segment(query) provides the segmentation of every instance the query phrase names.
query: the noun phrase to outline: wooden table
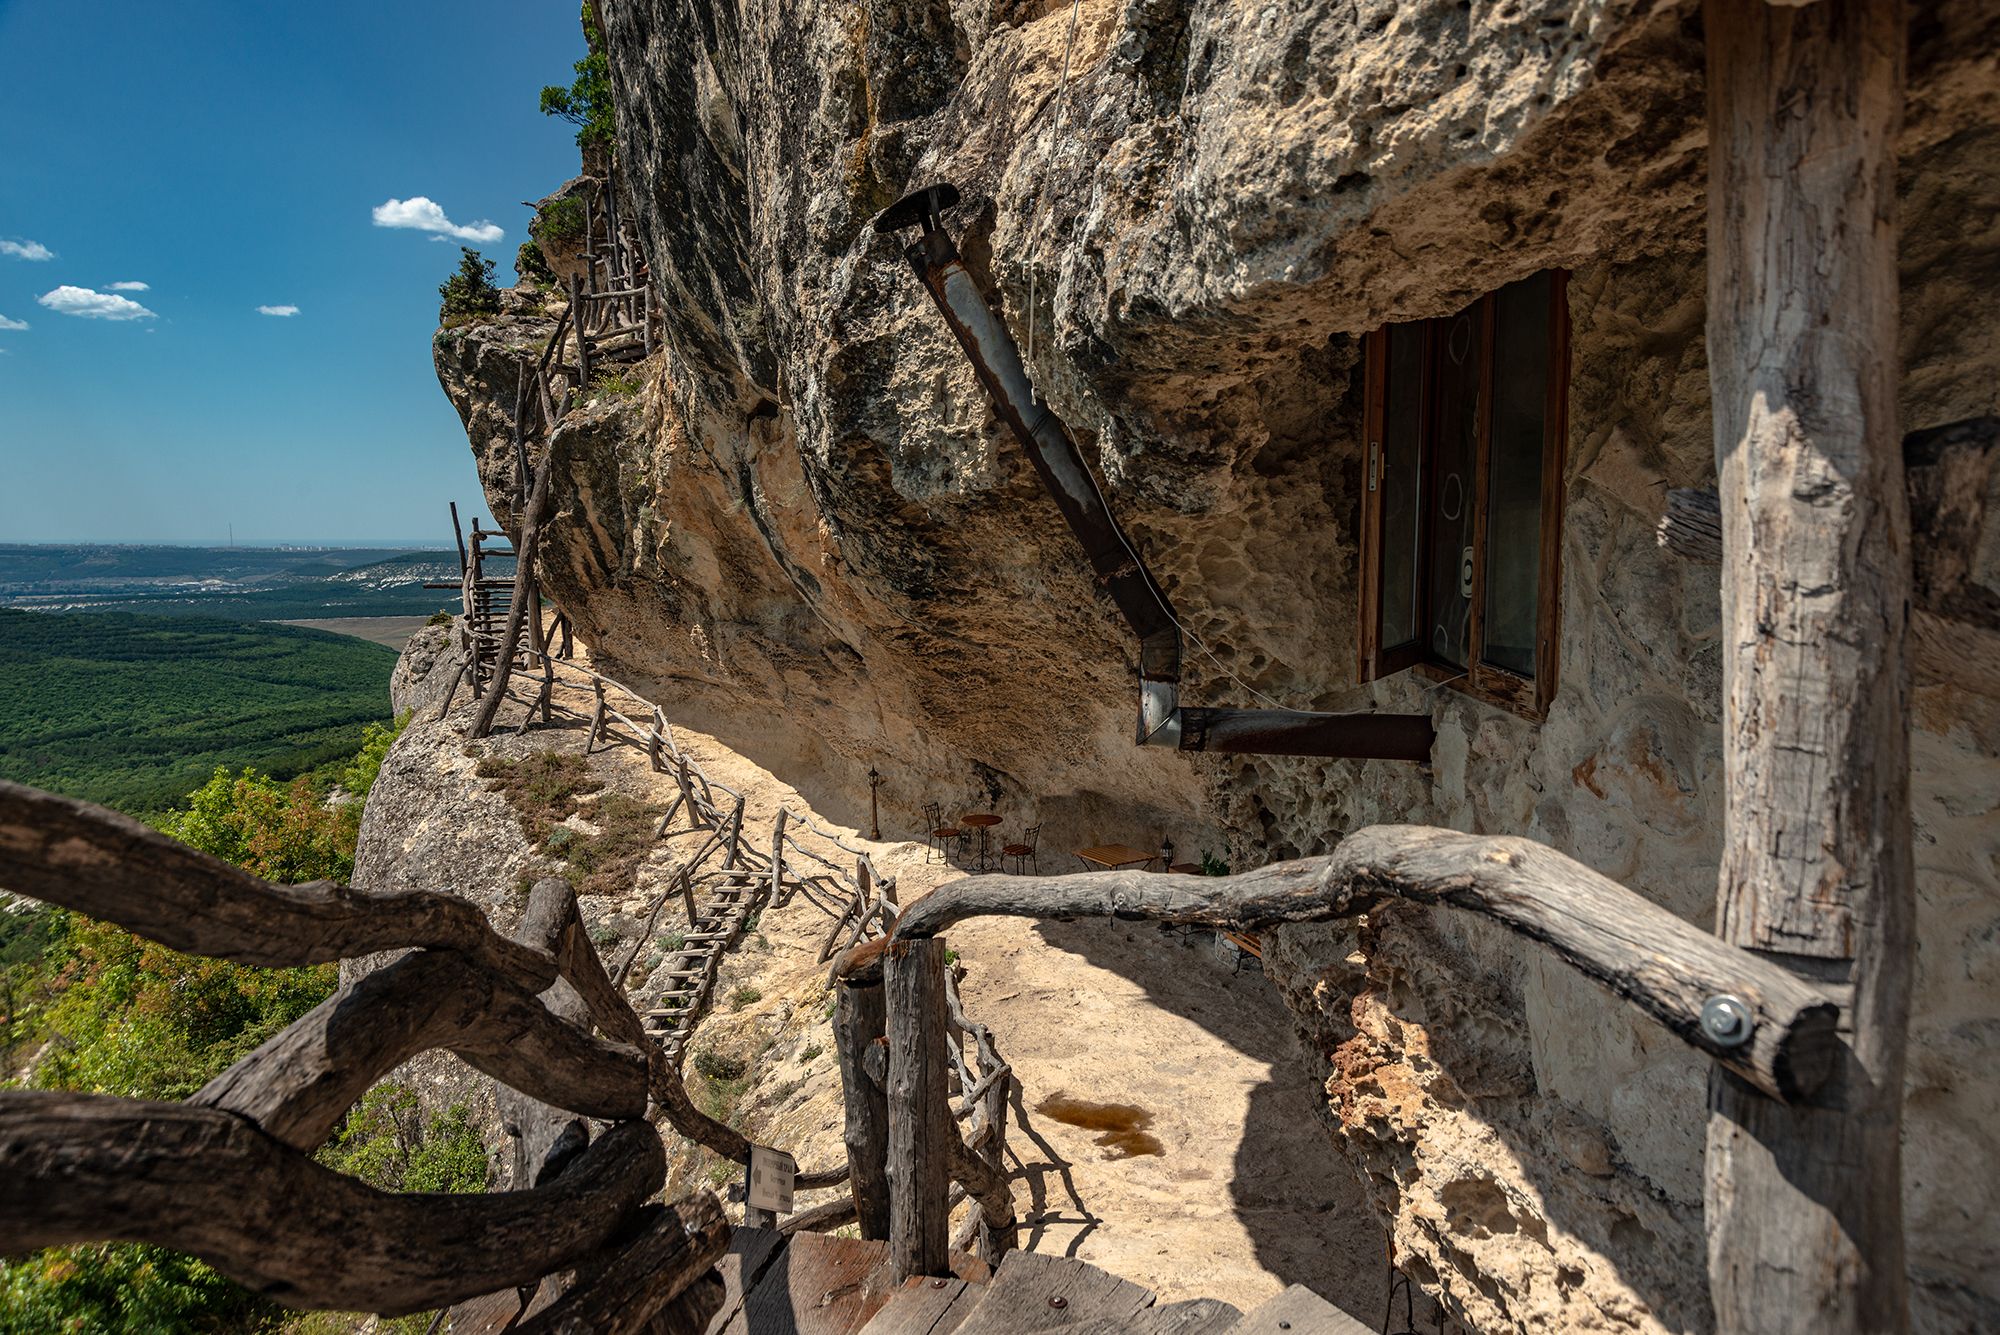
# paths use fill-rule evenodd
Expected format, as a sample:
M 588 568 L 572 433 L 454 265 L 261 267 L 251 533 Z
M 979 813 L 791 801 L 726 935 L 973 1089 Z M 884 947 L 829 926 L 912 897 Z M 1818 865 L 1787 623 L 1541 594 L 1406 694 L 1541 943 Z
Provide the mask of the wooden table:
M 1074 851 L 1076 856 L 1090 866 L 1109 870 L 1130 866 L 1148 864 L 1154 860 L 1158 853 L 1120 844 L 1112 844 Z
M 979 857 L 978 866 L 981 871 L 988 870 L 989 832 L 991 828 L 1000 824 L 1002 819 L 999 815 L 990 813 L 972 813 L 961 816 L 959 823 L 963 826 L 976 829 L 979 835 Z

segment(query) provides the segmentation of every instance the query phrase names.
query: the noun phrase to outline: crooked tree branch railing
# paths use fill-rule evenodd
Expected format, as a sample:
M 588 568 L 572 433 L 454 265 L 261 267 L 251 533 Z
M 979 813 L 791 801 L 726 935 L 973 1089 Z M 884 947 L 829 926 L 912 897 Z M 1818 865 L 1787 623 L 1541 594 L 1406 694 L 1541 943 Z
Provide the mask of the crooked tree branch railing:
M 947 1227 L 954 1179 L 978 1202 L 982 1254 L 998 1253 L 1012 1210 L 996 1155 L 982 1157 L 983 1131 L 1004 1114 L 1005 1079 L 968 1068 L 946 1036 L 950 1023 L 976 1032 L 981 1067 L 999 1061 L 985 1032 L 967 1024 L 946 984 L 940 931 L 976 916 L 1104 917 L 1257 932 L 1288 924 L 1351 918 L 1393 901 L 1472 912 L 1540 944 L 1772 1099 L 1793 1104 L 1809 1100 L 1833 1072 L 1840 1048 L 1836 999 L 1774 962 L 1726 943 L 1548 847 L 1520 838 L 1488 838 L 1417 826 L 1377 826 L 1351 834 L 1331 856 L 1293 861 L 1226 878 L 1121 871 L 1029 878 L 982 874 L 946 884 L 898 913 L 891 937 L 847 952 L 833 971 L 841 986 L 836 1032 L 847 1095 L 849 1153 L 865 1231 L 876 1196 L 867 1167 L 880 1161 L 888 1171 L 875 1218 L 885 1215 L 896 1276 L 948 1273 Z M 998 1102 L 967 1144 L 951 1130 L 951 1117 Z M 946 1091 L 953 1068 L 962 1091 L 955 1109 Z
M 820 866 L 844 898 L 819 955 L 823 961 L 845 948 L 829 979 L 836 989 L 835 1034 L 843 1085 L 848 1166 L 841 1171 L 799 1176 L 800 1189 L 849 1182 L 853 1216 L 867 1239 L 890 1239 L 892 1256 L 903 1254 L 901 1274 L 931 1273 L 932 1256 L 973 1243 L 990 1264 L 1015 1243 L 1016 1221 L 1003 1163 L 1008 1097 L 1013 1074 L 988 1029 L 966 1016 L 952 970 L 941 968 L 941 984 L 925 1006 L 937 1016 L 920 1045 L 952 1102 L 932 1151 L 911 1169 L 942 1192 L 942 1219 L 966 1196 L 976 1202 L 955 1238 L 899 1243 L 891 1230 L 889 1124 L 883 1090 L 888 1078 L 882 950 L 899 914 L 895 878 L 880 875 L 868 853 L 798 808 L 780 807 L 767 857 L 743 840 L 744 794 L 712 779 L 680 741 L 661 707 L 620 681 L 573 662 L 558 665 L 588 682 L 594 696 L 586 746 L 614 738 L 645 752 L 654 771 L 674 775 L 679 793 L 658 826 L 662 834 L 680 813 L 710 836 L 649 907 L 646 928 L 615 975 L 621 987 L 666 903 L 677 891 L 685 898 L 693 922 L 692 869 L 713 852 L 725 852 L 725 871 L 744 866 L 778 896 L 788 862 L 802 860 Z M 683 1135 L 736 1162 L 748 1162 L 749 1141 L 697 1111 L 674 1080 L 675 1104 L 654 1093 Z M 808 831 L 856 860 L 851 881 L 841 863 L 801 843 L 794 831 Z M 651 721 L 643 725 L 610 702 L 612 690 L 639 702 Z M 834 1205 L 816 1213 L 806 1226 L 831 1227 L 847 1221 L 850 1213 Z M 969 1122 L 963 1141 L 952 1123 Z
M 1515 837 L 1484 837 L 1419 826 L 1374 826 L 1353 833 L 1329 856 L 1291 861 L 1224 878 L 1123 871 L 1030 878 L 972 876 L 941 887 L 903 913 L 895 935 L 899 942 L 931 937 L 953 923 L 975 916 L 1101 916 L 1260 932 L 1290 923 L 1345 920 L 1391 900 L 1473 912 L 1549 949 L 1561 960 L 1625 999 L 1689 1044 L 1777 1100 L 1795 1102 L 1809 1098 L 1826 1080 L 1838 1053 L 1838 1006 L 1833 996 L 1766 958 L 1723 942 L 1649 900 L 1542 844 Z
M 657 1054 L 651 1091 L 656 1110 L 680 1135 L 735 1163 L 748 1165 L 752 1143 L 737 1130 L 700 1112 L 686 1092 L 678 1073 L 684 1042 L 710 1000 L 720 955 L 740 932 L 741 922 L 787 885 L 788 850 L 803 851 L 786 826 L 809 830 L 859 857 L 860 872 L 893 900 L 894 878 L 876 878 L 864 852 L 852 848 L 805 813 L 783 807 L 778 816 L 769 853 L 758 850 L 744 836 L 744 795 L 707 775 L 693 755 L 682 748 L 662 709 L 622 682 L 577 663 L 542 654 L 544 703 L 556 671 L 573 674 L 591 687 L 594 699 L 586 747 L 616 739 L 644 751 L 656 772 L 674 774 L 680 792 L 659 823 L 657 834 L 665 835 L 675 817 L 684 813 L 692 829 L 706 829 L 710 836 L 658 894 L 647 912 L 647 927 L 606 984 L 618 998 L 620 1012 L 632 1016 L 648 1049 Z M 703 958 L 702 984 L 693 1004 L 676 1011 L 678 1042 L 649 1033 L 622 993 L 666 903 L 678 893 L 687 905 L 691 926 L 697 922 L 693 885 L 708 877 L 737 878 L 759 890 L 736 916 L 738 930 L 698 952 Z M 795 1188 L 805 1190 L 833 1187 L 848 1181 L 849 1169 L 845 1165 L 796 1175 Z M 651 723 L 642 725 L 611 702 L 612 690 L 639 702 Z M 720 852 L 724 866 L 716 872 L 700 872 L 701 863 Z M 836 1217 L 823 1222 L 828 1228 L 844 1221 Z M 630 734 L 620 738 L 618 725 Z
M 705 1192 L 647 1223 L 636 1244 L 624 1240 L 665 1175 L 664 1147 L 645 1117 L 649 1093 L 679 1082 L 658 1061 L 592 951 L 567 885 L 550 878 L 537 886 L 515 940 L 496 933 L 472 904 L 428 891 L 369 896 L 327 883 L 277 887 L 105 809 L 0 781 L 0 884 L 121 925 L 177 950 L 270 967 L 297 966 L 403 948 L 411 954 L 348 985 L 180 1105 L 39 1090 L 0 1092 L 0 1253 L 89 1240 L 148 1241 L 193 1252 L 249 1287 L 290 1306 L 403 1314 L 527 1284 L 594 1259 L 631 1269 L 629 1248 L 644 1245 L 646 1268 L 674 1288 L 564 1298 L 564 1311 L 638 1305 L 654 1313 L 711 1266 L 728 1244 L 719 1205 Z M 360 1093 L 417 1051 L 447 1047 L 543 1103 L 617 1122 L 544 1186 L 486 1195 L 389 1194 L 318 1166 L 310 1155 Z M 604 1038 L 568 1023 L 536 996 L 560 978 L 579 994 Z M 600 1327 L 630 1329 L 629 1313 Z

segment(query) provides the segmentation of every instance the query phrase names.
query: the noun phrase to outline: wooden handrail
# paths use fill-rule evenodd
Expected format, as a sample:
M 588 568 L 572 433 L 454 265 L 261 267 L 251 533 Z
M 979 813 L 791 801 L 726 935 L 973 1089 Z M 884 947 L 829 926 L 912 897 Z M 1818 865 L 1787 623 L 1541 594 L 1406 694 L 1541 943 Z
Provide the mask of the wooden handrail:
M 1784 1101 L 1804 1100 L 1826 1080 L 1838 1050 L 1838 1005 L 1831 995 L 1767 958 L 1729 945 L 1653 902 L 1544 845 L 1515 837 L 1484 837 L 1419 826 L 1375 826 L 1353 833 L 1329 856 L 1292 861 L 1225 878 L 1124 871 L 1028 878 L 977 875 L 944 885 L 911 907 L 898 919 L 897 940 L 925 938 L 971 916 L 1104 916 L 1260 932 L 1289 923 L 1343 920 L 1393 900 L 1476 913 L 1552 950 L 1557 957 L 1633 1004 L 1686 1042 L 1771 1096 Z M 1734 1018 L 1740 1027 L 1732 1030 L 1716 1023 Z
M 684 1090 L 595 954 L 568 884 L 554 877 L 537 883 L 514 940 L 495 934 L 472 904 L 432 893 L 369 895 L 330 885 L 278 887 L 99 807 L 0 783 L 0 883 L 125 926 L 179 950 L 280 967 L 416 946 L 410 954 L 354 980 L 179 1105 L 68 1094 L 0 1092 L 0 1251 L 92 1240 L 147 1240 L 199 1253 L 225 1272 L 287 1304 L 401 1314 L 528 1282 L 602 1252 L 664 1177 L 664 1148 L 644 1118 L 656 1092 L 671 1109 L 687 1104 Z M 441 1046 L 539 1102 L 617 1123 L 553 1186 L 487 1196 L 396 1196 L 375 1191 L 316 1165 L 309 1157 L 368 1086 L 412 1055 Z M 570 985 L 602 1039 L 553 1011 L 537 996 L 559 977 Z M 664 1303 L 680 1290 L 636 1295 Z
M 535 994 L 557 976 L 553 958 L 494 932 L 478 908 L 464 899 L 423 890 L 368 894 L 326 881 L 282 887 L 177 841 L 113 810 L 0 780 L 0 885 L 114 923 L 180 951 L 265 967 L 293 967 L 412 947 L 454 950 Z
M 198 1254 L 226 1275 L 288 1306 L 401 1315 L 532 1282 L 603 1251 L 665 1178 L 665 1158 L 658 1135 L 643 1122 L 623 1121 L 595 1140 L 568 1170 L 544 1188 L 488 1194 L 394 1194 L 381 1192 L 321 1166 L 243 1117 L 218 1108 L 62 1092 L 0 1091 L 0 1254 L 95 1240 L 150 1242 Z

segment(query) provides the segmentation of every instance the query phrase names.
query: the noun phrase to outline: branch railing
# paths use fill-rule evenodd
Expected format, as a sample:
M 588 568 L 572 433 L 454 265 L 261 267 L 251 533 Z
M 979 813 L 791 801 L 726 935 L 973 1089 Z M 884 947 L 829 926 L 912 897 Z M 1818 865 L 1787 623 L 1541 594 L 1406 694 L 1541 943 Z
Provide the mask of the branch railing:
M 855 1218 L 865 1239 L 891 1239 L 891 1254 L 907 1253 L 903 1274 L 929 1273 L 931 1251 L 918 1252 L 892 1235 L 888 1193 L 892 1162 L 884 1091 L 889 1074 L 882 952 L 900 914 L 895 877 L 881 875 L 869 854 L 801 808 L 780 807 L 767 855 L 743 838 L 745 799 L 741 792 L 713 779 L 681 741 L 661 707 L 619 680 L 572 661 L 555 664 L 588 684 L 593 696 L 586 747 L 614 740 L 645 753 L 654 771 L 674 776 L 678 794 L 658 824 L 663 835 L 678 815 L 709 836 L 648 906 L 647 925 L 614 976 L 622 987 L 667 903 L 678 893 L 694 918 L 693 888 L 703 861 L 719 852 L 725 867 L 712 875 L 754 874 L 777 900 L 785 887 L 818 881 L 835 888 L 840 906 L 819 953 L 822 961 L 839 956 L 828 981 L 836 989 L 835 1037 L 843 1083 L 848 1167 L 842 1172 L 799 1177 L 798 1187 L 850 1183 L 849 1202 L 811 1212 L 810 1227 L 832 1227 Z M 956 1232 L 937 1244 L 948 1252 L 972 1245 L 992 1264 L 1014 1244 L 1017 1225 L 1003 1159 L 1012 1068 L 1002 1057 L 989 1028 L 969 1018 L 959 995 L 957 973 L 939 957 L 937 986 L 922 992 L 921 1010 L 931 1017 L 917 1046 L 950 1102 L 940 1125 L 949 1132 L 931 1140 L 938 1153 L 910 1165 L 937 1193 L 945 1220 L 964 1199 L 975 1202 Z M 748 1141 L 719 1123 L 701 1124 L 684 1095 L 675 1125 L 683 1134 L 740 1163 L 747 1159 Z M 853 870 L 799 839 L 808 833 L 853 859 Z M 638 703 L 643 722 L 614 703 L 614 691 Z M 963 1139 L 954 1124 L 967 1123 Z
M 468 901 L 426 891 L 366 894 L 330 883 L 277 886 L 100 807 L 0 781 L 0 882 L 21 893 L 116 923 L 176 950 L 268 967 L 299 966 L 399 949 L 408 954 L 354 980 L 180 1104 L 51 1091 L 0 1091 L 0 1253 L 95 1240 L 145 1241 L 189 1251 L 286 1306 L 406 1314 L 532 1283 L 583 1264 L 612 1265 L 642 1245 L 656 1282 L 627 1296 L 571 1292 L 526 1328 L 558 1329 L 582 1306 L 615 1309 L 600 1328 L 632 1329 L 631 1304 L 655 1314 L 713 1266 L 729 1242 L 719 1203 L 703 1190 L 665 1210 L 644 1207 L 665 1180 L 665 1147 L 646 1119 L 650 1097 L 679 1082 L 650 1055 L 636 1016 L 604 975 L 567 885 L 553 877 L 536 885 L 520 928 L 504 937 Z M 614 1123 L 546 1181 L 526 1189 L 479 1195 L 385 1193 L 318 1165 L 311 1156 L 363 1092 L 412 1055 L 441 1047 L 550 1108 Z M 560 978 L 584 1001 L 589 1022 L 579 1024 L 551 1010 L 540 995 Z
M 1126 870 L 1032 878 L 985 874 L 952 881 L 886 918 L 894 924 L 888 937 L 849 949 L 835 964 L 836 1034 L 846 1092 L 846 1138 L 864 1236 L 887 1236 L 896 1276 L 949 1274 L 949 1250 L 978 1234 L 981 1255 L 993 1260 L 1011 1241 L 1013 1215 L 999 1158 L 1008 1074 L 987 1030 L 966 1019 L 945 965 L 944 929 L 975 916 L 1107 917 L 1248 932 L 1352 918 L 1396 902 L 1475 913 L 1547 949 L 1773 1100 L 1796 1104 L 1812 1099 L 1833 1073 L 1840 1051 L 1837 998 L 1772 960 L 1725 943 L 1653 902 L 1537 842 L 1410 826 L 1379 826 L 1352 833 L 1332 854 L 1218 878 Z M 957 1237 L 946 1238 L 950 1212 L 967 1195 L 978 1205 Z M 969 1117 L 969 1136 L 961 1141 L 950 1123 Z M 968 1040 L 976 1055 L 968 1063 L 959 1046 Z

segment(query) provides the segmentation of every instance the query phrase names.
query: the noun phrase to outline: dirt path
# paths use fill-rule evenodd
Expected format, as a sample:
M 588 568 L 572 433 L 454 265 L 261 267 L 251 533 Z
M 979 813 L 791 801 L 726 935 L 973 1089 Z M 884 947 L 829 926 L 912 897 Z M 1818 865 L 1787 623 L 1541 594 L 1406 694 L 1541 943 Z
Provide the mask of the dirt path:
M 1210 937 L 1183 938 L 1148 924 L 983 919 L 959 925 L 948 937 L 966 972 L 961 992 L 970 1011 L 990 1027 L 1020 1081 L 1007 1141 L 1024 1248 L 1076 1256 L 1156 1290 L 1163 1299 L 1215 1296 L 1248 1308 L 1294 1282 L 1306 1283 L 1371 1326 L 1380 1320 L 1386 1269 L 1382 1235 L 1312 1109 L 1317 1101 L 1279 995 L 1254 969 L 1240 972 Z M 764 914 L 755 935 L 725 960 L 713 1010 L 697 1029 L 691 1053 L 710 1049 L 748 1062 L 752 1072 L 731 1113 L 753 1137 L 793 1148 L 809 1169 L 836 1161 L 840 1153 L 838 1089 L 819 948 L 833 920 L 802 895 Z M 712 779 L 746 795 L 746 838 L 761 847 L 780 806 L 812 810 L 795 788 L 707 735 L 676 725 L 677 740 Z M 964 872 L 928 861 L 921 842 L 876 842 L 814 813 L 898 881 L 904 903 Z M 1042 1110 L 1055 1099 L 1134 1106 L 1158 1150 L 1127 1155 L 1097 1143 L 1103 1133 Z M 698 838 L 666 840 L 627 897 L 587 906 L 586 914 L 622 938 Z M 671 801 L 672 777 L 653 774 L 638 747 L 598 747 L 592 765 L 616 789 Z M 557 701 L 571 716 L 505 744 L 581 751 L 589 692 L 564 688 Z M 808 836 L 804 842 L 838 858 L 839 852 Z M 1044 871 L 1065 859 L 1043 853 Z

